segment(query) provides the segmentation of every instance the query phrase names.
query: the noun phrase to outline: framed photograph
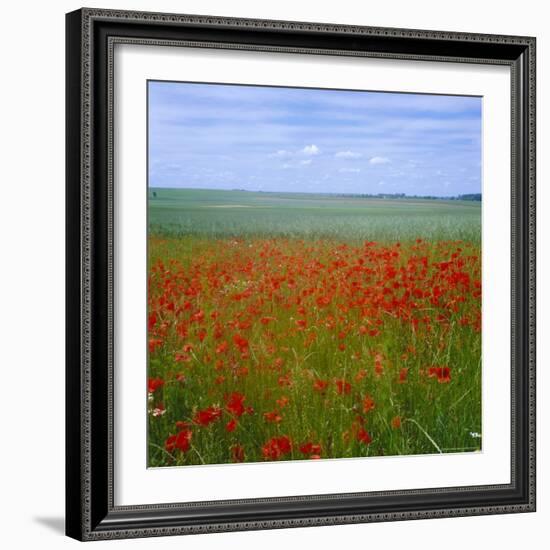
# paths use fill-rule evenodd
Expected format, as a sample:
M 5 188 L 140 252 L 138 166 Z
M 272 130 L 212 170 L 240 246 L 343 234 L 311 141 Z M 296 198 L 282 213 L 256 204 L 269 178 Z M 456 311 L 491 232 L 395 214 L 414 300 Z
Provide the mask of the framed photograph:
M 66 530 L 72 538 L 91 540 L 535 511 L 535 38 L 91 9 L 67 14 L 67 439 Z

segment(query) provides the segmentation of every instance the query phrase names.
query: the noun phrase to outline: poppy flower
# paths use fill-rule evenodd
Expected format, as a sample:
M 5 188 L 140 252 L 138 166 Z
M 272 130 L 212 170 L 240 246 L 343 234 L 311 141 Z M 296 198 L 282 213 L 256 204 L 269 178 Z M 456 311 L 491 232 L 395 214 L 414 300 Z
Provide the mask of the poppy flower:
M 248 340 L 239 334 L 235 334 L 233 337 L 233 341 L 237 347 L 238 347 L 241 352 L 248 350 L 249 344 Z
M 368 432 L 363 428 L 360 428 L 357 433 L 357 440 L 367 445 L 371 443 L 372 442 L 372 438 Z
M 272 412 L 268 412 L 264 413 L 264 418 L 265 418 L 267 422 L 277 423 L 281 423 L 282 417 L 278 412 L 279 411 L 270 411 Z
M 164 380 L 160 378 L 149 378 L 148 383 L 148 393 L 154 393 L 165 384 Z
M 225 353 L 228 350 L 229 346 L 227 342 L 226 341 L 222 341 L 216 348 L 216 353 L 219 354 Z
M 262 454 L 265 459 L 277 460 L 280 457 L 290 453 L 292 449 L 292 444 L 290 438 L 287 436 L 282 436 L 280 437 L 274 437 L 265 444 L 262 449 Z
M 342 395 L 343 394 L 347 395 L 350 394 L 351 390 L 351 384 L 343 379 L 339 379 L 335 381 L 337 389 L 338 394 Z
M 159 338 L 151 338 L 148 343 L 149 353 L 152 354 L 158 348 L 163 345 L 163 340 Z
M 451 381 L 450 368 L 447 366 L 440 366 L 436 367 L 430 367 L 428 371 L 428 377 L 436 377 L 439 383 L 448 383 Z
M 237 425 L 237 421 L 234 419 L 232 419 L 226 424 L 225 429 L 228 432 L 232 432 L 236 429 Z
M 198 411 L 194 416 L 193 421 L 197 424 L 202 426 L 206 426 L 215 421 L 221 418 L 222 410 L 218 407 L 212 406 L 202 410 Z
M 190 430 L 184 429 L 176 435 L 172 435 L 168 437 L 165 443 L 165 448 L 168 452 L 173 453 L 177 449 L 183 452 L 188 451 L 193 432 Z
M 237 392 L 233 392 L 229 397 L 227 401 L 225 407 L 226 411 L 238 417 L 242 416 L 246 410 L 244 404 L 245 399 L 246 399 L 244 395 Z
M 313 384 L 313 389 L 318 392 L 322 394 L 324 394 L 325 393 L 328 386 L 328 382 L 320 379 L 316 379 Z
M 400 428 L 402 423 L 401 418 L 400 416 L 396 416 L 391 420 L 391 424 L 392 428 L 397 429 L 399 429 Z
M 276 400 L 276 402 L 280 408 L 282 408 L 286 406 L 289 402 L 289 398 L 285 396 L 282 396 L 282 397 Z
M 363 410 L 366 414 L 367 413 L 375 408 L 375 403 L 371 396 L 370 395 L 366 395 L 363 400 Z
M 399 378 L 398 383 L 402 384 L 407 382 L 408 372 L 409 369 L 405 367 L 403 368 L 401 368 L 399 374 Z
M 299 447 L 300 452 L 306 455 L 317 454 L 315 455 L 320 455 L 321 451 L 321 447 L 319 444 L 315 444 L 311 442 L 307 442 Z

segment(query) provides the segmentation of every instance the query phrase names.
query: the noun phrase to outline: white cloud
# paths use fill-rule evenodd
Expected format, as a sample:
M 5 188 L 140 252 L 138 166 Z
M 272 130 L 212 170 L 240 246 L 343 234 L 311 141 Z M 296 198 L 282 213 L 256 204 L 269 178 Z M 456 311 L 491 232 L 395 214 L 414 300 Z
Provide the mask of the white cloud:
M 312 144 L 313 145 L 308 145 L 304 147 L 301 151 L 303 153 L 307 155 L 316 155 L 320 153 L 320 150 L 316 145 Z
M 340 171 L 338 172 L 345 173 L 359 173 L 361 169 L 357 168 L 342 168 L 338 170 Z
M 362 154 L 357 152 L 353 152 L 348 150 L 349 151 L 341 151 L 336 153 L 334 157 L 341 158 L 345 158 L 352 159 L 359 158 L 363 156 Z
M 270 157 L 283 158 L 287 157 L 292 155 L 293 154 L 289 151 L 285 150 L 278 150 L 278 151 L 269 155 Z
M 379 186 L 383 186 L 385 185 L 385 181 L 379 181 L 378 184 Z
M 300 164 L 303 165 L 308 165 L 312 163 L 312 160 L 311 159 L 308 159 L 300 161 Z
M 381 164 L 386 164 L 390 162 L 390 161 L 387 157 L 375 156 L 369 159 L 369 163 L 374 165 Z

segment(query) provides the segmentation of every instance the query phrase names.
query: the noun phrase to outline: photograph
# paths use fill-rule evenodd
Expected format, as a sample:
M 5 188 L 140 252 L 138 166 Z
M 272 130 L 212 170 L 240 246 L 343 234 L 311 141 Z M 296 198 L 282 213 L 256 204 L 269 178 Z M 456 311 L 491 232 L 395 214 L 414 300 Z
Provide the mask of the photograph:
M 406 93 L 389 90 L 359 90 L 147 80 L 147 310 L 147 378 L 143 398 L 147 408 L 147 464 L 148 468 L 483 452 L 482 400 L 482 96 Z

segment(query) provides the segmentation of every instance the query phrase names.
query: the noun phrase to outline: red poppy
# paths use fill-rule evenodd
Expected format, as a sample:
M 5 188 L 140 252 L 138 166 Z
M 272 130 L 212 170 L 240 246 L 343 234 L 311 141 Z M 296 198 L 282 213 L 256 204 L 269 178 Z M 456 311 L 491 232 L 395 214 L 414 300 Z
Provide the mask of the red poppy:
M 291 386 L 292 384 L 291 377 L 290 379 L 290 374 L 286 374 L 288 375 L 281 376 L 278 378 L 278 382 L 279 386 Z
M 370 435 L 364 428 L 360 428 L 357 433 L 357 440 L 368 445 L 372 442 L 372 438 Z
M 448 383 L 451 381 L 450 368 L 447 366 L 440 366 L 436 367 L 430 367 L 428 371 L 428 377 L 437 377 L 438 383 Z
M 276 318 L 274 317 L 262 317 L 260 320 L 261 323 L 265 325 L 267 325 L 271 322 L 276 320 Z
M 375 408 L 375 403 L 371 396 L 370 395 L 366 395 L 363 400 L 363 410 L 366 414 L 367 413 Z
M 191 316 L 190 320 L 192 321 L 190 322 L 201 322 L 204 318 L 204 311 L 200 310 L 199 310 Z
M 367 371 L 364 369 L 360 369 L 355 376 L 355 380 L 356 382 L 360 382 L 361 380 L 367 376 Z
M 282 436 L 280 437 L 274 437 L 265 444 L 262 449 L 262 454 L 265 459 L 275 460 L 285 455 L 290 453 L 292 449 L 292 444 L 290 438 L 287 436 Z
M 338 394 L 343 394 L 348 395 L 351 391 L 351 384 L 348 382 L 342 379 L 338 379 L 335 383 L 336 383 L 337 389 Z
M 148 343 L 149 353 L 153 354 L 152 353 L 163 344 L 163 340 L 159 338 L 151 338 Z
M 248 340 L 240 335 L 241 334 L 236 334 L 233 336 L 233 340 L 235 344 L 239 349 L 242 353 L 248 350 L 249 344 Z
M 289 402 L 289 398 L 285 396 L 282 396 L 282 397 L 276 400 L 276 402 L 280 408 L 282 408 L 286 406 Z
M 316 300 L 316 304 L 320 307 L 325 307 L 331 304 L 331 297 L 329 296 L 319 296 Z
M 267 422 L 277 423 L 281 423 L 282 417 L 279 413 L 278 411 L 270 411 L 272 412 L 268 412 L 264 413 L 264 418 L 265 418 Z
M 407 382 L 408 372 L 409 369 L 405 367 L 403 367 L 402 369 L 401 367 L 399 374 L 399 378 L 398 382 L 401 384 Z
M 157 389 L 161 388 L 164 384 L 165 383 L 163 379 L 159 378 L 149 378 L 148 383 L 148 392 L 150 393 L 154 393 Z
M 396 416 L 391 420 L 391 424 L 392 428 L 397 429 L 399 429 L 401 426 L 402 421 L 400 416 Z
M 313 384 L 313 389 L 318 392 L 323 394 L 325 393 L 328 386 L 328 382 L 320 379 L 316 379 Z
M 202 426 L 206 426 L 215 421 L 221 418 L 222 410 L 218 407 L 212 406 L 202 410 L 198 411 L 194 416 L 193 421 L 197 424 Z
M 245 396 L 237 392 L 233 392 L 229 397 L 226 403 L 225 409 L 231 414 L 236 415 L 234 416 L 240 417 L 246 410 L 244 406 Z
M 225 353 L 228 350 L 229 346 L 227 342 L 226 341 L 222 341 L 216 348 L 216 353 L 219 354 Z
M 236 429 L 237 425 L 237 421 L 234 419 L 232 419 L 226 424 L 225 429 L 228 432 L 232 432 Z
M 300 452 L 307 455 L 315 454 L 316 455 L 320 455 L 321 453 L 321 448 L 320 444 L 315 444 L 311 442 L 307 442 L 299 447 Z
M 177 449 L 183 452 L 185 452 L 189 449 L 192 436 L 192 431 L 190 430 L 184 429 L 176 435 L 172 435 L 168 437 L 165 443 L 165 448 L 168 452 L 173 453 Z

